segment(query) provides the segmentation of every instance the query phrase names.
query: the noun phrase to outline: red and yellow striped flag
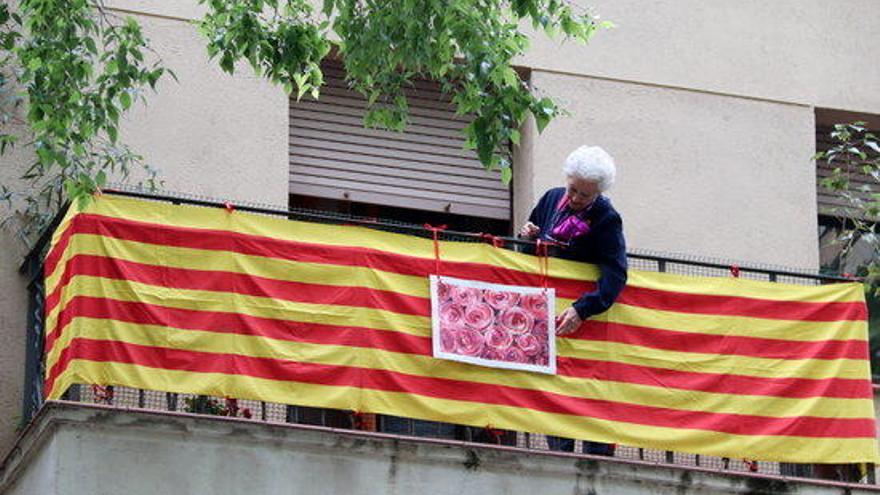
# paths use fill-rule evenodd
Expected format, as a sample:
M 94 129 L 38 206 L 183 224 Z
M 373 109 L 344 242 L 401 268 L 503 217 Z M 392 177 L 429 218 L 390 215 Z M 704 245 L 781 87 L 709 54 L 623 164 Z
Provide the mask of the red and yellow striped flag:
M 435 269 L 432 241 L 357 227 L 314 224 L 228 211 L 102 196 L 81 211 L 71 210 L 55 234 L 45 263 L 47 398 L 56 400 L 72 383 L 111 384 L 173 392 L 224 396 L 397 415 L 478 426 L 486 426 L 707 455 L 794 462 L 875 462 L 877 453 L 863 293 L 859 284 L 800 286 L 727 278 L 713 278 L 631 271 L 628 285 L 610 312 L 588 322 L 575 337 L 558 339 L 558 375 L 487 368 L 432 358 L 428 275 Z M 537 258 L 481 244 L 441 242 L 443 275 L 511 285 L 539 286 L 543 279 Z M 592 266 L 551 258 L 548 272 L 559 310 L 592 286 L 598 272 Z

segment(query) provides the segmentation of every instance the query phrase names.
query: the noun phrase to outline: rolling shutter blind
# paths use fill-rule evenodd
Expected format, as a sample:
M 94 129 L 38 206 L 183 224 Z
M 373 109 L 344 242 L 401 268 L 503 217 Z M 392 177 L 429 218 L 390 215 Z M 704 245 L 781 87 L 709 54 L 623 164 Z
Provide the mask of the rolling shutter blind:
M 821 186 L 820 181 L 831 176 L 834 167 L 821 160 L 817 160 L 817 194 L 819 214 L 845 218 L 856 218 L 873 221 L 878 220 L 867 218 L 860 212 L 845 209 L 849 204 L 847 200 L 840 197 L 840 193 L 831 191 Z M 850 183 L 849 193 L 868 201 L 870 200 L 871 194 L 880 192 L 877 186 L 877 181 L 858 170 L 852 170 L 849 177 Z M 835 145 L 829 135 L 832 129 L 826 128 L 819 128 L 816 135 L 817 143 L 817 151 L 826 151 Z M 863 191 L 863 186 L 868 186 L 868 191 Z
M 341 65 L 324 65 L 325 84 L 318 99 L 290 100 L 290 193 L 301 195 L 506 220 L 510 219 L 510 190 L 501 182 L 499 172 L 486 172 L 473 151 L 464 151 L 462 130 L 467 124 L 466 118 L 456 115 L 448 97 L 442 95 L 437 84 L 422 80 L 406 91 L 410 109 L 410 123 L 403 133 L 362 127 L 366 105 L 365 98 L 347 88 Z

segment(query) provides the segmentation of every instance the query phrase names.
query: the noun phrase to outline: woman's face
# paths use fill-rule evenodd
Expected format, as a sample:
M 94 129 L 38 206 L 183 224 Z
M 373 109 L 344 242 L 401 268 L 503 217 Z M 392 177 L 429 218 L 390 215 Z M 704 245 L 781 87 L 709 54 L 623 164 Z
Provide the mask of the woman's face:
M 570 208 L 575 211 L 580 210 L 588 206 L 599 196 L 600 192 L 597 183 L 586 180 L 578 177 L 568 176 L 566 179 L 566 195 L 568 198 Z

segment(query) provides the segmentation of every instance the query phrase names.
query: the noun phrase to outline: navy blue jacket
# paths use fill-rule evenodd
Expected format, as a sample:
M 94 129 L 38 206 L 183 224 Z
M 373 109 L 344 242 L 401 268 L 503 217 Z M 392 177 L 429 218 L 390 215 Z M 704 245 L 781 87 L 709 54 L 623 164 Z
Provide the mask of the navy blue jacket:
M 572 305 L 582 319 L 605 312 L 613 303 L 625 285 L 627 278 L 627 265 L 626 250 L 621 217 L 605 196 L 600 195 L 583 218 L 589 221 L 590 231 L 586 234 L 572 240 L 567 248 L 556 251 L 558 257 L 595 264 L 600 268 L 601 274 L 595 291 L 585 293 Z M 554 227 L 552 224 L 557 205 L 565 193 L 565 188 L 554 188 L 545 193 L 531 213 L 529 220 L 540 227 L 540 237 L 545 240 Z

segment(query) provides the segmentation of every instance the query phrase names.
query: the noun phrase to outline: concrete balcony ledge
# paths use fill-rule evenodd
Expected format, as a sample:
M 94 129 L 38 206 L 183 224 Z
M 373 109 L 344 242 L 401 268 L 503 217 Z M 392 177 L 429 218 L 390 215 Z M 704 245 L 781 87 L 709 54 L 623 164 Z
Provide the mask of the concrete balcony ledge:
M 431 493 L 436 495 L 503 494 L 708 494 L 773 493 L 821 494 L 878 493 L 880 489 L 872 486 L 723 472 L 577 454 L 541 452 L 511 447 L 486 446 L 460 442 L 402 438 L 390 435 L 178 413 L 144 411 L 66 402 L 46 403 L 0 466 L 0 494 L 81 495 L 125 494 L 136 495 L 209 493 L 213 495 L 316 493 L 358 495 Z

